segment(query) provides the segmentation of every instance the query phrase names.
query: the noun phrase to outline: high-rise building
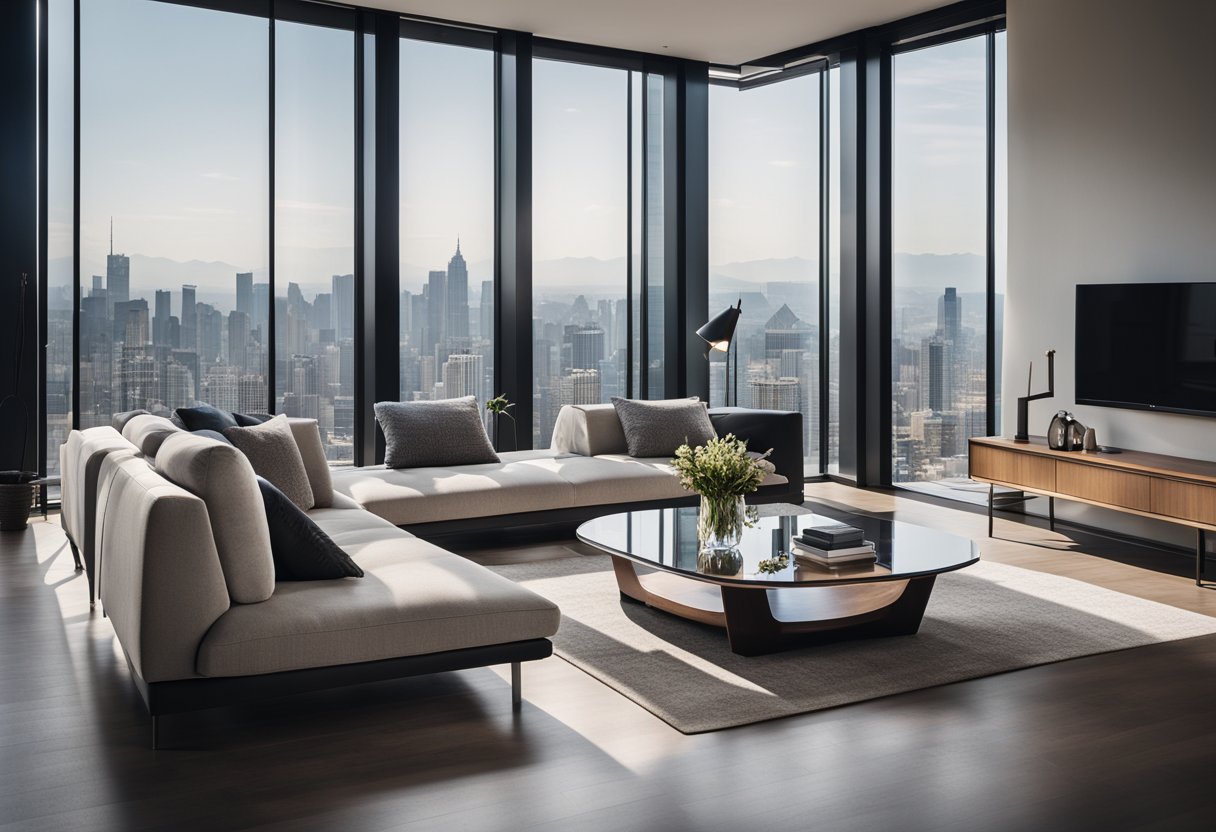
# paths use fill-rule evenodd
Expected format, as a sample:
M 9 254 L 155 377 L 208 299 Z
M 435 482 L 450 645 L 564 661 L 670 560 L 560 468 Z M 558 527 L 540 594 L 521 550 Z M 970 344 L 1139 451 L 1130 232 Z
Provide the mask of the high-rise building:
M 108 308 L 112 311 L 116 303 L 126 303 L 130 298 L 130 259 L 126 255 L 113 253 L 113 225 L 111 220 L 111 228 L 110 251 L 107 256 L 106 275 L 106 291 L 108 302 Z
M 947 287 L 938 302 L 938 331 L 943 339 L 957 346 L 961 346 L 961 298 L 957 297 L 956 287 Z
M 343 339 L 353 339 L 354 335 L 355 303 L 355 286 L 353 273 L 345 275 L 336 275 L 332 276 L 331 309 L 332 327 L 335 331 L 335 337 L 339 342 Z
M 601 402 L 601 380 L 598 370 L 588 369 L 573 369 L 559 380 L 559 392 L 557 405 L 565 405 L 594 404 Z
M 493 342 L 494 336 L 494 281 L 482 281 L 481 288 L 479 316 L 480 326 L 478 336 L 483 341 Z
M 434 356 L 437 343 L 441 343 L 445 336 L 446 311 L 444 306 L 446 301 L 446 272 L 441 270 L 431 270 L 428 274 L 428 280 L 425 290 L 427 301 L 427 324 L 421 349 L 423 353 Z
M 248 316 L 252 320 L 254 308 L 253 289 L 253 273 L 236 273 L 236 310 Z
M 198 350 L 198 319 L 196 295 L 196 285 L 182 285 L 181 334 L 181 345 L 183 349 Z
M 481 387 L 483 360 L 481 355 L 466 353 L 452 353 L 443 365 L 443 377 L 444 396 L 449 399 L 473 395 L 480 401 L 485 400 Z
M 581 369 L 598 370 L 600 362 L 605 359 L 605 332 L 599 325 L 567 326 L 563 346 L 568 345 L 570 353 L 568 369 Z
M 795 378 L 780 378 L 776 379 L 749 380 L 749 388 L 751 396 L 751 407 L 759 409 L 794 411 L 801 411 L 801 394 L 799 380 Z
M 922 408 L 935 412 L 941 412 L 951 407 L 950 374 L 947 364 L 949 351 L 947 342 L 938 338 L 922 339 L 919 361 L 920 366 L 919 379 L 920 391 L 919 400 Z
M 157 346 L 165 346 L 169 344 L 169 330 L 171 315 L 171 292 L 167 290 L 155 290 L 155 312 L 152 323 L 152 343 Z
M 244 312 L 237 310 L 232 310 L 228 316 L 228 363 L 242 371 L 249 371 L 249 358 L 248 351 L 250 340 L 250 316 Z
M 460 249 L 459 239 L 456 250 L 449 262 L 446 275 L 446 285 L 445 308 L 446 326 L 444 337 L 448 339 L 469 339 L 469 329 L 468 269 Z

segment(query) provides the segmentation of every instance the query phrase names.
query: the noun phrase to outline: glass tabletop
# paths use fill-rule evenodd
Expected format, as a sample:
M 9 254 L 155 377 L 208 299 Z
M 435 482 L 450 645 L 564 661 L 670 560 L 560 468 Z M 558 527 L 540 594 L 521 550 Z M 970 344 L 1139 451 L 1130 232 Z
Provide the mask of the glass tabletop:
M 968 539 L 925 527 L 849 513 L 818 504 L 800 505 L 770 505 L 757 507 L 760 513 L 754 527 L 746 528 L 739 548 L 744 562 L 741 574 L 730 577 L 703 574 L 697 570 L 697 507 L 683 507 L 619 513 L 596 518 L 581 525 L 577 531 L 579 540 L 644 565 L 716 583 L 773 586 L 805 586 L 899 580 L 963 568 L 979 560 L 979 545 Z M 842 521 L 863 530 L 865 540 L 874 542 L 877 560 L 831 567 L 799 564 L 793 556 L 792 538 L 805 528 Z M 783 553 L 791 554 L 787 567 L 774 573 L 761 573 L 758 568 L 760 562 Z

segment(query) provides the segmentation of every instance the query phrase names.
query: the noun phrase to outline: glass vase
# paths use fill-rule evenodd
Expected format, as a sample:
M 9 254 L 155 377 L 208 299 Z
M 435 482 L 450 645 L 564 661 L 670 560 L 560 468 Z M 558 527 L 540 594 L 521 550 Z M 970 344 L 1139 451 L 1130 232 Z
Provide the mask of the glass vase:
M 702 494 L 698 516 L 698 536 L 700 547 L 697 560 L 697 568 L 701 573 L 723 576 L 733 576 L 741 573 L 743 564 L 739 548 L 747 518 L 745 499 L 740 496 L 710 497 Z

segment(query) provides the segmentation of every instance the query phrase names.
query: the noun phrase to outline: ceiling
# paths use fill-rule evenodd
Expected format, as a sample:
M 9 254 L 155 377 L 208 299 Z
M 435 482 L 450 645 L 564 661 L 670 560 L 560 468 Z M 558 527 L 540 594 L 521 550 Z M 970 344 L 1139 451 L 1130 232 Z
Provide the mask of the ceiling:
M 898 19 L 948 4 L 948 0 L 360 0 L 361 5 L 452 21 L 523 31 L 554 39 L 661 54 L 730 65 L 736 65 L 785 50 Z

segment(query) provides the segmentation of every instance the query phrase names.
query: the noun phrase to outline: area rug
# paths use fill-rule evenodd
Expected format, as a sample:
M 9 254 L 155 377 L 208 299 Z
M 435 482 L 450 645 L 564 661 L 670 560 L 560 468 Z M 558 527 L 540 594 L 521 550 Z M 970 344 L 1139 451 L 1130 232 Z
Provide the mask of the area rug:
M 758 657 L 744 658 L 730 652 L 724 632 L 620 599 L 609 557 L 596 555 L 489 567 L 560 605 L 562 625 L 553 640 L 557 655 L 638 703 L 683 733 L 692 734 L 743 725 L 1078 657 L 1216 633 L 1216 619 L 1065 578 L 996 563 L 982 562 L 961 571 L 939 576 L 918 635 L 847 642 Z

